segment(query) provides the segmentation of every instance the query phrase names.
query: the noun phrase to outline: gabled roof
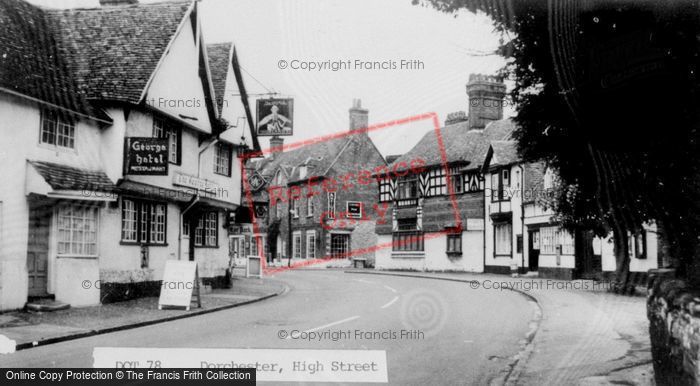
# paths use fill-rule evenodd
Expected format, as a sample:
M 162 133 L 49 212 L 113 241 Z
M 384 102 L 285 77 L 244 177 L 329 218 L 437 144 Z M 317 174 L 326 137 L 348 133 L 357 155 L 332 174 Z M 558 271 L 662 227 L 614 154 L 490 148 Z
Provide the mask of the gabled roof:
M 109 192 L 114 192 L 116 187 L 103 171 L 95 170 L 89 170 L 72 167 L 54 163 L 34 161 L 28 161 L 53 190 L 86 191 Z
M 45 9 L 49 27 L 54 35 L 61 53 L 64 57 L 78 85 L 79 91 L 89 99 L 111 100 L 132 103 L 139 103 L 144 90 L 180 25 L 192 6 L 192 1 L 180 1 L 176 2 L 151 3 L 84 9 Z
M 523 199 L 523 203 L 533 202 L 544 194 L 544 176 L 547 169 L 546 163 L 542 161 L 523 164 L 523 192 L 524 190 Z
M 484 162 L 484 168 L 487 168 L 511 165 L 520 162 L 521 160 L 518 154 L 517 146 L 517 142 L 512 140 L 507 141 L 491 141 L 487 156 Z
M 54 21 L 47 15 L 47 11 L 22 1 L 12 0 L 0 0 L 0 87 L 10 92 L 34 99 L 77 113 L 108 120 L 106 116 L 94 111 L 83 94 L 79 92 L 79 88 L 65 55 L 59 48 L 53 29 Z
M 228 71 L 231 64 L 231 55 L 232 43 L 221 43 L 217 44 L 208 44 L 206 47 L 209 61 L 209 65 L 214 91 L 217 108 L 220 115 L 222 110 L 224 101 L 226 97 L 225 93 Z
M 409 166 L 412 160 L 422 159 L 427 166 L 441 165 L 443 161 L 441 147 L 444 150 L 448 163 L 467 163 L 472 168 L 477 168 L 483 161 L 489 148 L 490 142 L 497 140 L 509 140 L 515 127 L 515 123 L 510 118 L 491 122 L 482 130 L 468 130 L 468 122 L 464 121 L 445 126 L 440 131 L 442 139 L 442 146 L 438 142 L 435 129 L 430 131 L 409 151 L 402 155 L 391 164 L 390 168 L 402 162 Z M 399 171 L 408 169 L 408 167 L 395 169 Z

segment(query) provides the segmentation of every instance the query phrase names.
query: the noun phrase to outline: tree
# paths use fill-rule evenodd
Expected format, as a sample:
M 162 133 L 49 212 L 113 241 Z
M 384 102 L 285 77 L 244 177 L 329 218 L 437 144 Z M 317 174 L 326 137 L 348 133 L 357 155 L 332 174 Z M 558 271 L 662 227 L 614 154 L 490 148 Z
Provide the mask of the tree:
M 700 10 L 693 1 L 643 2 L 540 0 L 521 1 L 495 0 L 413 0 L 455 15 L 459 9 L 487 13 L 503 40 L 498 52 L 508 60 L 501 74 L 515 83 L 510 96 L 516 104 L 518 128 L 515 133 L 521 155 L 528 161 L 543 160 L 555 170 L 563 185 L 555 194 L 555 208 L 566 227 L 591 227 L 600 233 L 611 231 L 614 237 L 619 281 L 626 287 L 629 260 L 627 244 L 627 232 L 636 233 L 646 221 L 655 221 L 662 229 L 677 271 L 696 285 L 700 284 L 700 204 L 700 170 L 698 126 L 700 122 L 698 67 L 700 47 Z

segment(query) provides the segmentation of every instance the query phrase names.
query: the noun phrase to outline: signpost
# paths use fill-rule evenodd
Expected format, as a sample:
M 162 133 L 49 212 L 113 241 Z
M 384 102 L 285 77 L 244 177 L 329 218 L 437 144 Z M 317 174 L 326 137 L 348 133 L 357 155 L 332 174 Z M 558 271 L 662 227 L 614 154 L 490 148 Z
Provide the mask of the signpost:
M 257 99 L 257 136 L 291 136 L 293 133 L 293 99 L 287 99 L 272 98 L 268 99 Z
M 141 137 L 126 137 L 124 153 L 125 167 L 125 174 L 136 175 L 167 175 L 169 162 L 168 159 L 168 140 L 165 138 Z
M 194 293 L 198 308 L 201 308 L 201 302 L 198 273 L 196 262 L 192 261 L 170 260 L 166 261 L 161 288 L 158 307 L 160 311 L 165 307 L 183 307 L 189 311 Z

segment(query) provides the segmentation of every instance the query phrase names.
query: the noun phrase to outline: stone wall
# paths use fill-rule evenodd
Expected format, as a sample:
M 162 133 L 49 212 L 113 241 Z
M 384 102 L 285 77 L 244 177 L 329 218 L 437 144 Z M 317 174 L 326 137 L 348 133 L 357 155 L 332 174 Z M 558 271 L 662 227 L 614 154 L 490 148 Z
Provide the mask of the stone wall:
M 700 290 L 689 288 L 685 282 L 673 277 L 672 270 L 650 270 L 647 304 L 647 314 L 650 324 L 650 335 L 654 365 L 655 378 L 658 385 L 696 385 L 700 383 Z

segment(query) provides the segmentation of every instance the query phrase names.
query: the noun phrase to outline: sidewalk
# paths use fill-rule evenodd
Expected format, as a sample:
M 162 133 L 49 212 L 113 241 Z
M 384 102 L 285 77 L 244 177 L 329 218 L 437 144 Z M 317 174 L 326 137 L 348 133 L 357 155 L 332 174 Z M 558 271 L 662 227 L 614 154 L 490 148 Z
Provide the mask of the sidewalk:
M 263 300 L 283 293 L 287 287 L 283 282 L 272 279 L 256 279 L 234 278 L 232 289 L 217 289 L 201 295 L 202 308 L 196 308 L 195 304 L 189 311 L 172 309 L 158 310 L 158 297 L 141 298 L 129 301 L 44 313 L 19 311 L 0 314 L 0 335 L 15 341 L 17 350 L 68 340 L 174 320 L 235 307 Z
M 632 297 L 612 294 L 603 286 L 594 286 L 591 280 L 568 281 L 527 277 L 513 278 L 503 275 L 459 273 L 398 272 L 365 270 L 347 270 L 352 273 L 384 274 L 445 279 L 479 283 L 472 286 L 464 284 L 470 290 L 494 290 L 494 283 L 502 284 L 535 300 L 539 306 L 541 312 L 535 312 L 531 325 L 536 326 L 534 336 L 528 334 L 521 343 L 523 347 L 504 376 L 495 383 L 526 385 L 612 385 L 616 384 L 643 385 L 653 385 L 653 372 L 646 314 L 646 298 L 641 296 Z M 569 289 L 560 289 L 567 285 Z M 578 287 L 572 288 L 575 283 Z

